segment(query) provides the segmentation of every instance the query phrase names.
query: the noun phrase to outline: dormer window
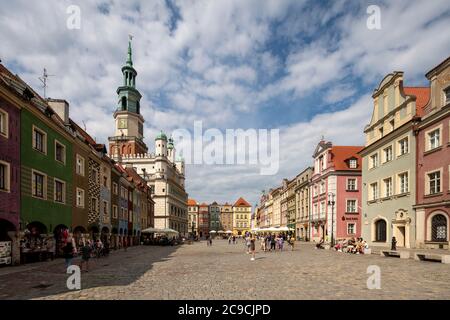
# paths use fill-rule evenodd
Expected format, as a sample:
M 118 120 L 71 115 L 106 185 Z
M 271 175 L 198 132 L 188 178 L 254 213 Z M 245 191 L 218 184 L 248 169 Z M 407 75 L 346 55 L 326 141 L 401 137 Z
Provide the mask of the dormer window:
M 350 159 L 349 162 L 349 167 L 352 169 L 356 169 L 357 167 L 357 159 Z

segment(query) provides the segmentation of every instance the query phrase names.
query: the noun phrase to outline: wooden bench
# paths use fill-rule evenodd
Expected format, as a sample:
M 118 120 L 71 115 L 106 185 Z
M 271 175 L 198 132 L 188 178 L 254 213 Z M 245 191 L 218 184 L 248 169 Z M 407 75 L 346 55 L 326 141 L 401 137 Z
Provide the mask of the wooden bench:
M 414 258 L 415 260 L 422 261 L 429 261 L 440 262 L 446 264 L 450 264 L 450 255 L 441 254 L 427 253 L 415 253 Z
M 407 251 L 396 251 L 386 250 L 382 250 L 380 254 L 381 256 L 388 257 L 397 257 L 403 259 L 409 259 L 410 257 L 410 253 Z

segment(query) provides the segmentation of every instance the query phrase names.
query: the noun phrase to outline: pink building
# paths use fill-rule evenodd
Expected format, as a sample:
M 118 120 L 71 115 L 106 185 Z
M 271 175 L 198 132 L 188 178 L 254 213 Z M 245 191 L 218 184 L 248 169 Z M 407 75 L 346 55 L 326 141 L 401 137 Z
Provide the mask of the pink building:
M 314 241 L 319 241 L 323 238 L 328 242 L 335 241 L 341 239 L 361 236 L 361 159 L 358 152 L 364 148 L 361 146 L 333 146 L 331 142 L 326 142 L 322 140 L 317 146 L 313 156 L 314 160 L 314 171 L 311 180 L 311 225 L 310 229 L 311 233 L 310 238 Z
M 417 141 L 417 164 L 416 205 L 414 206 L 416 213 L 417 225 L 416 229 L 417 235 L 416 241 L 418 247 L 439 248 L 448 248 L 449 241 L 450 201 L 450 83 L 450 57 L 426 74 L 431 83 L 431 94 L 428 102 L 420 113 L 421 119 L 420 123 L 416 129 Z

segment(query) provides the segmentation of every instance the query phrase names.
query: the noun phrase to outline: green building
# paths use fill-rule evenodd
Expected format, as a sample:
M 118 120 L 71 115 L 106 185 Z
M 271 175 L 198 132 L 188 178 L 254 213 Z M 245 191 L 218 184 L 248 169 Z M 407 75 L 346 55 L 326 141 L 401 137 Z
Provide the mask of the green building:
M 73 176 L 73 153 L 72 148 L 73 138 L 67 130 L 62 119 L 42 100 L 33 99 L 33 105 L 23 108 L 21 114 L 21 229 L 36 237 L 40 234 L 54 234 L 57 240 L 61 237 L 61 232 L 72 227 L 72 216 L 73 194 L 72 190 Z

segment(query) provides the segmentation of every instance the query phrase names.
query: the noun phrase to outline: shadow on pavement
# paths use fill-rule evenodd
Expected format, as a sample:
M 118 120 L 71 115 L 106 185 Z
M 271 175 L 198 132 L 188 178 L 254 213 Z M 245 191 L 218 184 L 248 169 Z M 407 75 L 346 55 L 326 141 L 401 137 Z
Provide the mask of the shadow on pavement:
M 106 287 L 113 286 L 126 286 L 134 282 L 153 267 L 155 263 L 167 261 L 171 259 L 171 255 L 181 246 L 138 246 L 136 247 L 131 247 L 126 251 L 113 251 L 108 257 L 96 258 L 91 258 L 89 264 L 89 272 L 81 271 L 81 289 L 87 289 L 97 287 L 105 287 L 105 290 L 112 290 Z M 30 264 L 28 270 L 14 272 L 14 270 L 7 274 L 0 275 L 0 300 L 23 299 L 29 299 L 40 298 L 67 292 L 75 292 L 68 289 L 66 283 L 69 276 L 71 275 L 66 273 L 65 268 L 64 259 L 59 259 L 55 261 L 42 264 L 37 267 Z M 81 260 L 75 257 L 73 264 L 79 265 Z

